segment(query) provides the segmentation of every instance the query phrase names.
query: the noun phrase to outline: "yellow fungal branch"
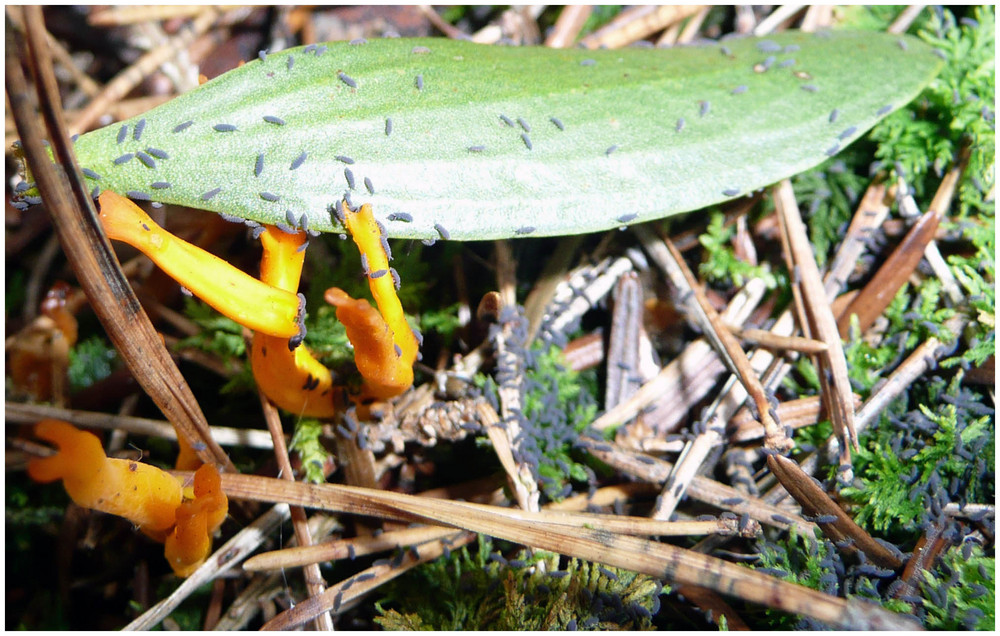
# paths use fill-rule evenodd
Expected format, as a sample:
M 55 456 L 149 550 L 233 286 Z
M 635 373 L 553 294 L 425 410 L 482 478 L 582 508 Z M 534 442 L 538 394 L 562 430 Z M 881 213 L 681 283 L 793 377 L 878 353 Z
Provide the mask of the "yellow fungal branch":
M 251 365 L 255 380 L 265 395 L 280 408 L 300 416 L 317 417 L 332 417 L 346 405 L 341 388 L 333 387 L 331 372 L 312 356 L 304 346 L 296 346 L 293 352 L 288 339 L 255 332 L 251 349 Z M 287 233 L 273 226 L 266 226 L 260 237 L 263 245 L 261 277 L 263 283 L 293 294 L 298 288 L 304 257 L 305 232 Z
M 127 518 L 141 528 L 155 532 L 168 529 L 175 524 L 175 512 L 182 500 L 182 489 L 179 481 L 171 475 L 154 466 L 134 461 L 106 457 L 99 439 L 91 433 L 78 430 L 67 422 L 56 420 L 43 420 L 35 426 L 35 435 L 39 438 L 51 442 L 59 449 L 58 453 L 49 457 L 32 459 L 28 465 L 28 474 L 33 480 L 45 483 L 61 479 L 68 494 L 80 506 Z
M 378 306 L 374 308 L 367 301 L 354 299 L 338 288 L 328 289 L 324 298 L 337 308 L 337 317 L 345 326 L 348 337 L 355 349 L 355 362 L 364 381 L 359 392 L 349 395 L 343 387 L 333 385 L 331 373 L 302 346 L 290 351 L 289 343 L 283 339 L 255 334 L 251 354 L 252 369 L 259 388 L 279 407 L 301 416 L 331 417 L 346 406 L 346 396 L 358 403 L 363 418 L 370 402 L 391 398 L 405 391 L 413 382 L 412 366 L 417 354 L 417 339 L 407 323 L 395 289 L 395 277 L 390 274 L 383 233 L 373 216 L 369 205 L 353 211 L 343 203 L 341 209 L 345 223 L 367 264 L 370 288 Z M 297 290 L 303 262 L 304 233 L 288 233 L 268 225 L 261 235 L 264 250 L 261 266 L 261 278 L 264 283 L 292 292 Z
M 185 499 L 181 481 L 169 473 L 151 465 L 129 460 L 106 457 L 99 439 L 91 433 L 79 430 L 67 422 L 56 420 L 43 420 L 34 427 L 36 436 L 57 446 L 58 451 L 55 455 L 29 460 L 28 473 L 33 480 L 45 483 L 61 479 L 70 497 L 80 506 L 124 517 L 153 539 L 165 543 L 165 555 L 177 575 L 186 577 L 201 564 L 211 551 L 211 534 L 221 526 L 228 512 L 228 500 L 222 490 L 219 473 L 213 465 L 203 465 L 195 473 L 192 499 Z
M 287 339 L 299 334 L 302 303 L 294 290 L 290 291 L 265 284 L 217 257 L 171 234 L 159 226 L 140 208 L 131 201 L 111 191 L 106 191 L 99 196 L 100 218 L 109 238 L 127 243 L 140 250 L 170 276 L 222 314 L 255 331 Z
M 326 290 L 325 299 L 337 308 L 337 317 L 346 327 L 348 336 L 355 349 L 355 361 L 364 380 L 360 402 L 374 399 L 383 400 L 398 395 L 411 386 L 413 381 L 412 367 L 418 352 L 418 341 L 405 319 L 404 313 L 396 291 L 396 276 L 390 268 L 384 232 L 375 219 L 370 205 L 365 204 L 354 211 L 342 200 L 340 209 L 344 223 L 367 264 L 367 276 L 370 289 L 378 307 L 378 313 L 366 301 L 353 299 L 337 287 Z

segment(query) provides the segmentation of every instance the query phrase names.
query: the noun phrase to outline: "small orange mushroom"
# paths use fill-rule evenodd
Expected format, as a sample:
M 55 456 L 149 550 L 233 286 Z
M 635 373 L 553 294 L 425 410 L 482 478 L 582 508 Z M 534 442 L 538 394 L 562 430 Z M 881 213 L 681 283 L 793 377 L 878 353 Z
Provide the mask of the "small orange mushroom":
M 109 238 L 127 243 L 140 250 L 170 276 L 222 314 L 255 331 L 285 338 L 296 336 L 300 331 L 300 314 L 304 310 L 301 299 L 295 292 L 277 288 L 262 282 L 234 267 L 225 261 L 173 235 L 159 226 L 140 208 L 128 199 L 109 190 L 102 193 L 98 200 L 101 222 Z
M 337 317 L 345 326 L 349 338 L 355 349 L 355 360 L 364 382 L 359 399 L 363 402 L 372 399 L 384 400 L 400 394 L 413 384 L 413 364 L 419 351 L 417 338 L 407 322 L 395 288 L 395 276 L 390 275 L 389 256 L 385 247 L 383 230 L 373 216 L 371 207 L 368 203 L 353 211 L 344 201 L 340 201 L 344 224 L 367 262 L 369 287 L 378 307 L 378 312 L 363 300 L 355 300 L 338 288 L 329 288 L 325 295 L 326 301 L 337 307 Z
M 58 280 L 49 291 L 40 306 L 41 315 L 12 338 L 9 350 L 9 372 L 14 388 L 28 392 L 38 401 L 52 400 L 61 405 L 66 401 L 67 385 L 66 375 L 69 362 L 69 352 L 76 343 L 78 335 L 77 321 L 70 305 L 75 304 L 70 301 L 71 289 L 67 283 Z
M 166 530 L 174 525 L 176 511 L 182 500 L 182 490 L 180 482 L 170 474 L 154 466 L 134 461 L 106 457 L 99 439 L 92 433 L 78 430 L 67 422 L 47 419 L 37 423 L 34 435 L 56 445 L 60 451 L 53 456 L 29 460 L 28 473 L 33 480 L 45 483 L 61 479 L 68 494 L 78 505 L 127 518 L 144 530 L 154 532 Z
M 334 387 L 330 371 L 310 354 L 304 345 L 292 348 L 288 339 L 255 332 L 251 349 L 251 366 L 256 382 L 266 396 L 280 408 L 301 416 L 316 417 L 332 417 L 345 406 L 342 391 Z M 266 226 L 260 237 L 263 245 L 261 268 L 261 279 L 263 283 L 294 293 L 298 289 L 304 258 L 305 232 L 288 233 L 271 226 Z
M 185 578 L 202 563 L 211 551 L 211 535 L 223 522 L 228 512 L 228 500 L 221 487 L 221 479 L 214 465 L 203 465 L 194 474 L 193 499 L 184 499 L 181 481 L 169 473 L 154 466 L 133 461 L 106 457 L 98 438 L 91 433 L 77 429 L 67 422 L 56 420 L 43 420 L 35 426 L 35 435 L 54 444 L 60 449 L 54 456 L 29 460 L 28 473 L 34 480 L 45 483 L 62 479 L 67 492 L 78 505 L 127 518 L 135 524 L 148 536 L 165 544 L 165 556 L 177 575 Z
M 181 577 L 187 577 L 204 562 L 211 551 L 211 535 L 220 527 L 228 512 L 228 499 L 222 491 L 220 475 L 213 465 L 205 464 L 196 471 L 194 478 L 194 499 L 182 502 L 176 512 L 176 524 L 173 531 L 165 537 L 164 554 L 176 574 Z

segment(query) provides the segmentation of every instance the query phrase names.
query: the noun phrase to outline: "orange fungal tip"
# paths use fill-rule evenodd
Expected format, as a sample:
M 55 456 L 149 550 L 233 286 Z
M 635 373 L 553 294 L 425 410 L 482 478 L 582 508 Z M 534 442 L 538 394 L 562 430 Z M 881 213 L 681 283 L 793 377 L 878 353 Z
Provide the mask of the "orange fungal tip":
M 56 420 L 43 420 L 34 427 L 36 436 L 53 444 L 59 449 L 55 455 L 29 460 L 28 473 L 35 481 L 49 482 L 61 479 L 70 497 L 80 506 L 120 516 L 130 520 L 145 534 L 155 540 L 165 542 L 165 555 L 177 576 L 187 576 L 202 563 L 211 551 L 211 535 L 223 522 L 228 512 L 228 500 L 221 486 L 221 479 L 214 465 L 204 464 L 195 472 L 192 499 L 184 499 L 181 481 L 171 474 L 151 465 L 129 460 L 106 457 L 98 438 L 91 433 L 77 429 L 67 422 Z
M 152 465 L 129 460 L 106 457 L 99 439 L 91 433 L 79 430 L 66 422 L 55 420 L 44 420 L 35 427 L 36 436 L 57 446 L 59 450 L 54 456 L 29 460 L 28 473 L 35 481 L 48 482 L 61 479 L 68 494 L 80 506 L 124 517 L 136 525 L 153 531 L 166 529 L 174 525 L 174 514 L 181 501 L 182 493 L 179 481 L 168 473 Z
M 300 331 L 300 301 L 296 294 L 261 282 L 208 252 L 171 234 L 159 226 L 140 208 L 130 200 L 106 189 L 99 197 L 100 219 L 109 238 L 127 243 L 141 251 L 177 282 L 224 315 L 255 331 L 286 338 L 297 335 Z
M 211 552 L 211 534 L 220 527 L 228 512 L 228 499 L 222 491 L 220 475 L 214 465 L 206 464 L 196 471 L 194 478 L 194 499 L 182 501 L 176 512 L 176 523 L 172 532 L 165 537 L 164 553 L 175 574 L 181 577 L 187 577 L 202 564 Z
M 330 371 L 323 365 L 302 345 L 290 350 L 288 339 L 255 332 L 251 348 L 251 366 L 255 380 L 263 393 L 280 408 L 300 416 L 317 417 L 332 417 L 343 407 L 342 392 L 334 389 Z M 304 260 L 304 252 L 301 248 L 306 239 L 304 232 L 288 233 L 271 226 L 266 226 L 260 237 L 262 242 L 261 279 L 263 283 L 293 293 L 297 292 Z
M 412 365 L 417 355 L 418 343 L 405 318 L 395 287 L 395 276 L 389 276 L 389 258 L 382 229 L 373 216 L 369 204 L 354 211 L 341 201 L 341 211 L 345 225 L 368 264 L 369 284 L 377 309 L 364 300 L 355 300 L 336 287 L 326 291 L 326 300 L 337 308 L 337 317 L 344 325 L 355 352 L 355 361 L 363 380 L 361 390 L 349 396 L 360 405 L 397 396 L 411 386 L 413 381 Z M 255 379 L 262 392 L 280 408 L 301 416 L 331 417 L 345 407 L 345 388 L 333 386 L 331 372 L 317 361 L 305 347 L 288 346 L 300 342 L 298 338 L 290 340 L 255 332 L 251 352 L 251 365 Z M 267 225 L 260 236 L 262 241 L 261 282 L 294 294 L 298 290 L 304 259 L 305 232 L 290 233 Z

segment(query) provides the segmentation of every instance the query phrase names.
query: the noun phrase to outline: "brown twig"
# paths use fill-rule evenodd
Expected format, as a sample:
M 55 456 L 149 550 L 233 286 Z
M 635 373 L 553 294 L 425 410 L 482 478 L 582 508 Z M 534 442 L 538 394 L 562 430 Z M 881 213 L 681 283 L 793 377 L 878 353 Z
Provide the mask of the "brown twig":
M 172 440 L 177 440 L 177 429 L 167 421 L 136 417 L 61 408 L 49 405 L 20 403 L 7 401 L 5 405 L 5 418 L 7 422 L 32 423 L 47 418 L 64 420 L 79 426 L 107 430 L 121 429 L 132 434 Z M 265 449 L 273 448 L 271 437 L 267 432 L 259 430 L 212 426 L 211 431 L 212 438 L 222 446 L 238 446 L 246 448 Z
M 925 248 L 934 237 L 936 231 L 949 206 L 964 168 L 967 154 L 963 153 L 958 163 L 944 177 L 928 209 L 909 230 L 903 240 L 890 255 L 869 282 L 843 312 L 838 323 L 840 334 L 846 338 L 850 322 L 850 316 L 856 313 L 860 331 L 865 332 L 882 313 L 905 283 L 924 255 Z
M 577 36 L 593 11 L 593 7 L 589 5 L 568 5 L 562 9 L 551 32 L 545 40 L 545 46 L 552 48 L 568 48 L 573 46 Z
M 835 434 L 841 443 L 841 464 L 849 463 L 849 444 L 858 445 L 854 425 L 854 407 L 843 347 L 811 247 L 795 198 L 790 181 L 784 179 L 773 191 L 786 259 L 790 270 L 797 273 L 793 278 L 793 292 L 796 292 L 799 323 L 805 334 L 823 342 L 829 347 L 825 353 L 814 356 L 820 380 L 824 404 L 831 419 Z
M 263 414 L 274 445 L 274 453 L 279 470 L 279 477 L 291 481 L 296 480 L 291 464 L 279 415 L 277 409 L 259 389 L 258 394 Z M 296 538 L 300 546 L 311 546 L 313 542 L 305 511 L 301 506 L 290 506 L 290 513 Z M 322 577 L 318 564 L 314 563 L 306 566 L 303 573 L 309 596 L 318 596 L 324 592 L 326 584 Z M 315 619 L 316 631 L 328 631 L 333 629 L 332 617 L 327 613 L 321 613 Z
M 51 61 L 46 53 L 43 22 L 40 7 L 25 7 L 25 22 L 31 53 L 31 66 L 37 76 L 40 104 L 58 165 L 53 164 L 41 142 L 44 135 L 32 112 L 27 86 L 17 53 L 25 48 L 7 21 L 6 84 L 7 92 L 22 140 L 26 159 L 30 164 L 68 258 L 94 310 L 126 364 L 154 401 L 204 462 L 216 462 L 229 471 L 236 471 L 225 453 L 211 437 L 207 422 L 189 387 L 170 357 L 124 276 L 97 219 L 97 215 L 78 169 L 63 121 L 55 79 L 51 72 Z
M 912 629 L 914 621 L 866 603 L 848 601 L 799 586 L 711 557 L 666 544 L 594 530 L 571 528 L 545 522 L 544 514 L 455 501 L 433 500 L 395 493 L 328 484 L 315 485 L 244 475 L 224 474 L 223 489 L 231 497 L 270 502 L 277 492 L 282 500 L 293 504 L 346 513 L 409 519 L 448 525 L 547 550 L 663 578 L 681 584 L 698 585 L 780 610 L 803 615 L 843 629 L 861 629 L 883 620 Z M 300 620 L 309 620 L 309 612 L 303 611 Z
M 604 47 L 614 49 L 629 45 L 699 12 L 703 8 L 699 5 L 687 5 L 681 6 L 668 5 L 657 7 L 633 7 L 622 12 L 617 20 L 582 39 L 581 44 L 590 49 L 596 49 Z

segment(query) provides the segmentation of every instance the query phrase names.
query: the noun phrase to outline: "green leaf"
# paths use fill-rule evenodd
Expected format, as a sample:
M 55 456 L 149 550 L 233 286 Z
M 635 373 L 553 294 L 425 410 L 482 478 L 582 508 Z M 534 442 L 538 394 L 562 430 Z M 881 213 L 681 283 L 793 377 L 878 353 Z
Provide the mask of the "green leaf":
M 349 191 L 353 204 L 370 202 L 391 237 L 476 239 L 592 232 L 672 215 L 740 196 L 817 165 L 864 133 L 889 112 L 906 104 L 935 76 L 942 62 L 917 39 L 872 33 L 835 32 L 816 35 L 792 32 L 761 39 L 748 38 L 697 47 L 589 51 L 479 45 L 442 39 L 376 40 L 358 45 L 335 43 L 323 52 L 292 49 L 255 60 L 130 121 L 119 144 L 120 123 L 86 134 L 75 145 L 80 164 L 103 177 L 90 185 L 160 201 L 216 211 L 259 222 L 282 223 L 305 214 L 312 230 L 343 231 L 327 210 Z M 140 151 L 147 154 L 114 164 L 117 158 Z

